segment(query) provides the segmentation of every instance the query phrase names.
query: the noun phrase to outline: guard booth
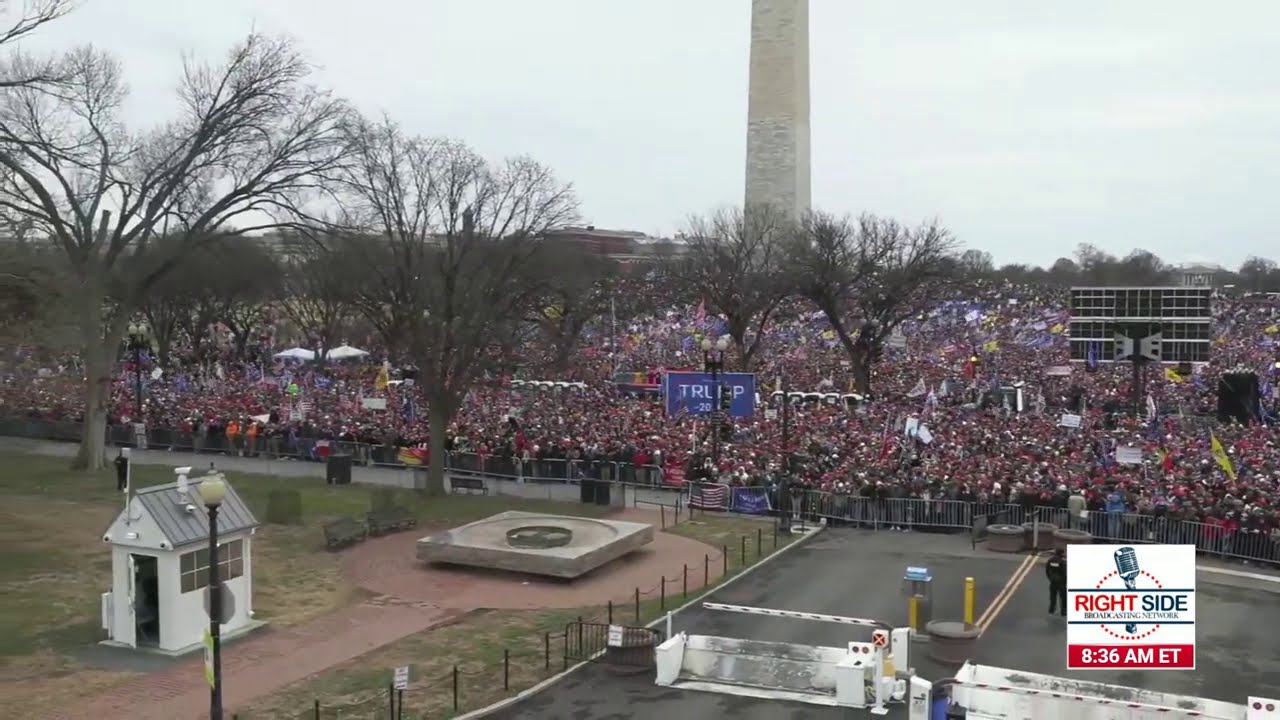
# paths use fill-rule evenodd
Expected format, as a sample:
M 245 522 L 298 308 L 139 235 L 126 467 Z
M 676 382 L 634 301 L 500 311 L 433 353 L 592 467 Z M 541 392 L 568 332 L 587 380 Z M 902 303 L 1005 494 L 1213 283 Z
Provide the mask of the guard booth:
M 913 633 L 920 633 L 932 619 L 932 578 L 927 568 L 920 566 L 908 566 L 905 571 L 903 586 L 908 603 L 908 625 Z

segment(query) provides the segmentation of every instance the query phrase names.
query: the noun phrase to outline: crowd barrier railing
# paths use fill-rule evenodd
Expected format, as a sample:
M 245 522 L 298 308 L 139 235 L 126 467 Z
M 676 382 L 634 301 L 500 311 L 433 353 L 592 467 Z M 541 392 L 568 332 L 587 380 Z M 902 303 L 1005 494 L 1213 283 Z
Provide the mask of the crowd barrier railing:
M 320 462 L 333 453 L 350 455 L 356 465 L 405 469 L 425 467 L 430 457 L 424 449 L 398 446 L 280 435 L 218 434 L 184 432 L 176 429 L 146 428 L 141 439 L 133 425 L 110 425 L 106 430 L 107 446 L 215 454 L 229 454 L 242 457 Z M 451 472 L 487 478 L 540 483 L 573 483 L 585 478 L 607 478 L 642 487 L 663 488 L 665 476 L 663 467 L 594 459 L 528 459 L 460 451 L 446 453 L 446 469 Z M 64 442 L 80 442 L 82 423 L 17 417 L 0 417 L 0 436 Z
M 1115 513 L 1092 511 L 1074 519 L 1065 508 L 939 499 L 901 498 L 878 499 L 812 490 L 798 493 L 792 505 L 808 517 L 877 529 L 970 532 L 981 518 L 986 524 L 1022 524 L 1032 519 L 1088 531 L 1098 540 L 1117 543 L 1161 543 L 1194 544 L 1202 554 L 1280 566 L 1280 534 L 1241 529 L 1229 531 L 1219 525 L 1141 513 Z M 277 435 L 257 436 L 189 433 L 163 428 L 147 428 L 141 439 L 133 426 L 116 425 L 107 427 L 107 444 L 117 447 L 134 447 L 261 458 L 318 461 L 333 453 L 350 454 L 358 465 L 403 468 L 424 467 L 427 457 L 422 451 L 395 446 Z M 602 460 L 524 459 L 458 451 L 447 453 L 446 466 L 451 473 L 526 482 L 574 483 L 586 477 L 607 477 L 633 485 L 665 488 L 663 467 Z M 22 417 L 0 417 L 0 436 L 77 443 L 81 438 L 82 423 Z M 765 488 L 739 488 L 725 498 L 726 510 L 757 513 L 779 507 Z M 688 501 L 699 482 L 686 485 L 684 503 Z
M 873 498 L 811 490 L 793 494 L 792 510 L 811 520 L 825 519 L 830 522 L 878 530 L 941 532 L 972 532 L 976 526 L 1000 524 L 1022 525 L 1033 520 L 1090 532 L 1098 542 L 1145 544 L 1191 544 L 1203 555 L 1280 566 L 1280 533 L 1241 529 L 1229 531 L 1220 526 L 1198 521 L 1176 519 L 1161 515 L 1091 511 L 1074 518 L 1065 508 L 941 499 L 902 498 Z M 719 494 L 702 483 L 691 484 L 687 501 L 697 508 L 732 511 L 732 492 L 743 492 L 744 488 L 729 489 Z M 720 506 L 705 500 L 709 494 L 720 499 Z M 778 507 L 774 498 L 771 507 Z

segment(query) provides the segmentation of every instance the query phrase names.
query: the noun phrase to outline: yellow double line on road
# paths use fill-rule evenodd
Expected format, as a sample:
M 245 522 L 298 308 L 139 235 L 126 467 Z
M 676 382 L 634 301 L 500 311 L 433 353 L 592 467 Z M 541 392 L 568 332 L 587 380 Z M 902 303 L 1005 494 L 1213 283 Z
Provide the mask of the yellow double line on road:
M 1023 560 L 1001 590 L 974 624 L 982 634 L 993 624 L 995 620 L 1038 563 L 1039 557 L 1038 553 L 1032 553 Z

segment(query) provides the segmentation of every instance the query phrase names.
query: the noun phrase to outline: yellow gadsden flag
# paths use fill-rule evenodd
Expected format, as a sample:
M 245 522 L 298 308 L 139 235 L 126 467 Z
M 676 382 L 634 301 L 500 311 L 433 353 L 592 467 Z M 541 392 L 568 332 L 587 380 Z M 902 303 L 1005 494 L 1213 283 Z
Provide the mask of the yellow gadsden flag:
M 1187 378 L 1180 373 L 1173 367 L 1166 367 L 1164 372 L 1166 380 L 1173 383 L 1183 383 L 1187 381 Z
M 1236 480 L 1236 473 L 1232 462 L 1220 441 L 1215 434 L 1211 432 L 1211 453 L 1215 461 L 1232 480 Z
M 388 368 L 384 365 L 380 370 L 375 381 L 375 390 L 380 391 L 384 391 L 388 386 L 390 381 Z

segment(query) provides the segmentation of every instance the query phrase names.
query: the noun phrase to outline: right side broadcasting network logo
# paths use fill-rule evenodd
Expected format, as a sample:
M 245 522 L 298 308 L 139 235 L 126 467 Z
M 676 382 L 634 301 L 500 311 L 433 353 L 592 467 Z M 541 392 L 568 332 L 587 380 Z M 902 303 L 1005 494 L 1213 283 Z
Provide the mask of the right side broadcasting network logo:
M 1068 669 L 1195 669 L 1195 545 L 1069 545 L 1067 551 L 1067 663 Z

